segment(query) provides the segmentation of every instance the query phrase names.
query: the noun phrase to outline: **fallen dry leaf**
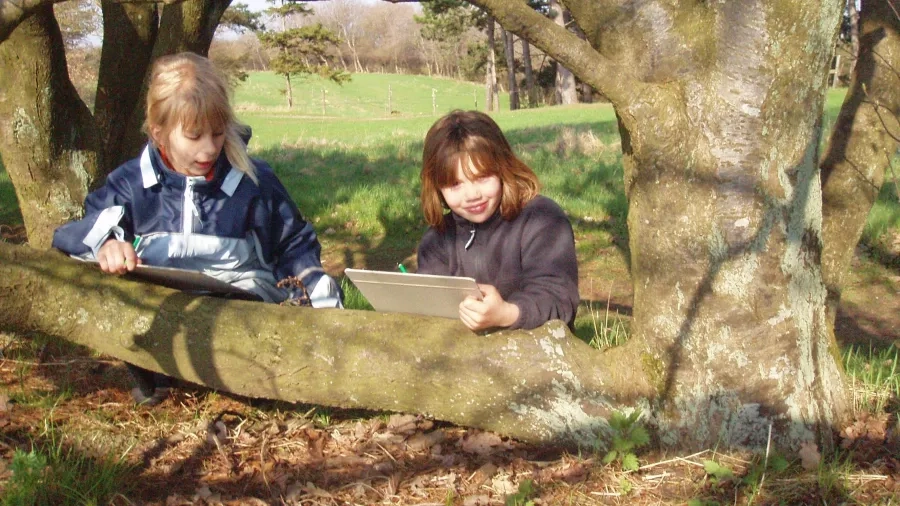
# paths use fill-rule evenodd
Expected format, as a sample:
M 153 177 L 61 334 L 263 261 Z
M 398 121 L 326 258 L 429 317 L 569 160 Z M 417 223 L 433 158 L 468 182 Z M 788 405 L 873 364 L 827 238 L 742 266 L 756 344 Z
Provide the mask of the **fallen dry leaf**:
M 801 464 L 804 469 L 809 470 L 817 468 L 821 459 L 821 456 L 815 443 L 810 441 L 802 443 L 800 450 L 798 453 L 801 459 Z
M 415 431 L 416 427 L 417 418 L 415 415 L 393 414 L 389 419 L 387 426 L 388 430 L 393 432 L 402 434 Z
M 460 446 L 463 451 L 469 453 L 473 453 L 481 455 L 486 455 L 495 451 L 495 449 L 503 447 L 503 441 L 498 435 L 488 432 L 478 432 L 474 431 L 461 441 Z
M 512 476 L 508 474 L 495 475 L 491 480 L 491 487 L 498 495 L 505 496 L 516 493 L 518 490 L 518 485 L 512 480 Z
M 444 441 L 446 437 L 443 431 L 438 430 L 428 433 L 419 432 L 410 437 L 407 441 L 407 446 L 410 451 L 422 451 L 432 447 L 434 445 Z

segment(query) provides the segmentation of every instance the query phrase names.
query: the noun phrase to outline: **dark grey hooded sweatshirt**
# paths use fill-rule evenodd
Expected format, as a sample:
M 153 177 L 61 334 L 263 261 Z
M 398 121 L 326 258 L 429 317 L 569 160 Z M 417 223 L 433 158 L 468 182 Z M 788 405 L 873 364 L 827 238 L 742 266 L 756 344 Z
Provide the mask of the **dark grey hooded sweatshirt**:
M 451 212 L 444 216 L 445 231 L 441 233 L 431 227 L 425 234 L 418 248 L 418 273 L 472 277 L 479 283 L 494 285 L 505 301 L 516 304 L 520 310 L 520 317 L 509 329 L 533 329 L 552 319 L 562 320 L 572 328 L 579 302 L 578 285 L 578 271 L 572 226 L 562 210 L 552 199 L 537 195 L 513 221 L 506 221 L 498 211 L 486 222 L 479 224 L 472 223 Z

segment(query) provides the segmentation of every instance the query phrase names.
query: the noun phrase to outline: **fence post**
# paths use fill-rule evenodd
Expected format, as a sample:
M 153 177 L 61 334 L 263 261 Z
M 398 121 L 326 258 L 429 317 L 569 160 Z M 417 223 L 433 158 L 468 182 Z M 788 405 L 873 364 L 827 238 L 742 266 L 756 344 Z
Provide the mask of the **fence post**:
M 388 113 L 389 117 L 393 112 L 392 103 L 392 88 L 390 84 L 389 83 L 388 92 Z
M 432 88 L 432 103 L 433 115 L 436 115 L 436 94 L 437 90 L 434 88 Z
M 326 96 L 327 90 L 326 92 L 325 88 L 321 88 L 322 106 L 322 116 L 326 116 Z

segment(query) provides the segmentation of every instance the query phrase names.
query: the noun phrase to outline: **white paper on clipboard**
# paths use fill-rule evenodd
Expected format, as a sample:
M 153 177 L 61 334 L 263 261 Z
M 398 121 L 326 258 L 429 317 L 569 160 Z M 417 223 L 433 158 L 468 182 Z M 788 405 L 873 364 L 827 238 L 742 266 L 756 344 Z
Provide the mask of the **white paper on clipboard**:
M 481 293 L 474 278 L 354 269 L 348 268 L 344 272 L 376 311 L 409 313 L 458 319 L 460 302 L 470 295 L 481 299 Z
M 253 293 L 219 280 L 199 271 L 142 264 L 138 264 L 134 270 L 125 274 L 126 277 L 139 279 L 174 289 L 190 292 L 208 293 L 249 300 L 262 300 L 259 296 Z M 99 263 L 95 260 L 72 257 L 90 263 Z

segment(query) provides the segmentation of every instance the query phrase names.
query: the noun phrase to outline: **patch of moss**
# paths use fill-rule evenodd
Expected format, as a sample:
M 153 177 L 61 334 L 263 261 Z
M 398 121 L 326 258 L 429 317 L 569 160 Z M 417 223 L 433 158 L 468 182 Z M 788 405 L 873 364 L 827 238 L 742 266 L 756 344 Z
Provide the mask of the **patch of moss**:
M 665 366 L 662 360 L 647 352 L 641 352 L 641 358 L 642 370 L 651 383 L 655 388 L 659 397 L 663 396 L 665 392 Z

